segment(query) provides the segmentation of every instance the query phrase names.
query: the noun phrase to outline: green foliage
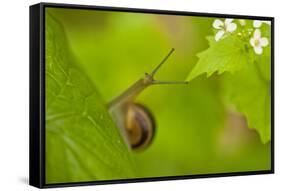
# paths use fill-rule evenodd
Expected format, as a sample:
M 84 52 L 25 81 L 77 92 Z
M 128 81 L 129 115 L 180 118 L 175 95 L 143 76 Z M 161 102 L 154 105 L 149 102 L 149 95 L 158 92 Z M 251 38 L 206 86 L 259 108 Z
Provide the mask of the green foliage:
M 201 74 L 206 73 L 209 78 L 215 71 L 219 74 L 226 72 L 230 72 L 224 75 L 222 86 L 222 93 L 227 99 L 229 103 L 234 105 L 238 111 L 246 116 L 249 128 L 253 128 L 257 130 L 263 143 L 267 143 L 271 138 L 271 134 L 270 130 L 271 126 L 270 122 L 271 88 L 271 77 L 270 73 L 271 67 L 270 50 L 270 46 L 264 47 L 261 56 L 257 53 L 249 42 L 251 38 L 253 38 L 255 30 L 260 30 L 262 35 L 270 40 L 270 26 L 267 24 L 263 24 L 261 28 L 253 30 L 252 26 L 252 21 L 244 21 L 246 22 L 245 26 L 239 26 L 235 33 L 227 33 L 222 39 L 217 42 L 215 41 L 213 36 L 208 36 L 209 48 L 198 54 L 199 60 L 198 62 L 190 73 L 187 79 L 189 81 Z
M 254 63 L 257 65 L 252 64 L 248 66 L 243 70 L 234 75 L 226 75 L 224 82 L 225 94 L 230 102 L 234 104 L 239 112 L 243 113 L 246 117 L 248 122 L 248 127 L 253 128 L 257 130 L 261 137 L 262 142 L 265 143 L 269 141 L 271 136 L 270 132 L 271 128 L 270 110 L 270 95 L 271 91 L 269 82 L 264 80 L 262 76 L 260 76 L 259 72 L 252 72 L 258 70 L 258 63 Z
M 130 154 L 107 110 L 103 100 L 100 97 L 96 89 L 91 82 L 77 65 L 67 43 L 63 29 L 57 21 L 48 13 L 46 19 L 46 117 L 46 183 L 56 183 L 99 180 L 128 178 L 133 176 L 134 170 Z
M 231 36 L 216 43 L 212 42 L 210 38 L 208 39 L 211 46 L 206 50 L 198 54 L 199 60 L 194 68 L 189 75 L 187 79 L 189 81 L 201 74 L 207 73 L 207 77 L 211 76 L 214 72 L 218 72 L 219 75 L 226 71 L 233 73 L 239 70 L 249 63 L 249 59 L 245 49 L 244 43 L 240 39 L 236 37 Z

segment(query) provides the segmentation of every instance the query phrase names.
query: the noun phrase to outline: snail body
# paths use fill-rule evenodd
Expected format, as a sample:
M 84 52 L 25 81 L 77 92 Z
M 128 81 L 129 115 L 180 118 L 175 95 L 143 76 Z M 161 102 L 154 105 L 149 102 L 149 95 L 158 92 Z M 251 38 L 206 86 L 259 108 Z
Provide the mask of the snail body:
M 154 79 L 154 75 L 174 50 L 173 48 L 169 53 L 157 67 L 149 74 L 145 73 L 144 77 L 138 80 L 130 87 L 120 95 L 111 101 L 108 105 L 109 111 L 118 127 L 125 141 L 129 147 L 134 150 L 138 150 L 147 148 L 151 143 L 155 134 L 156 125 L 154 116 L 150 110 L 145 106 L 139 103 L 135 103 L 135 99 L 143 90 L 152 85 L 157 84 L 185 84 L 188 82 L 173 82 L 159 81 Z

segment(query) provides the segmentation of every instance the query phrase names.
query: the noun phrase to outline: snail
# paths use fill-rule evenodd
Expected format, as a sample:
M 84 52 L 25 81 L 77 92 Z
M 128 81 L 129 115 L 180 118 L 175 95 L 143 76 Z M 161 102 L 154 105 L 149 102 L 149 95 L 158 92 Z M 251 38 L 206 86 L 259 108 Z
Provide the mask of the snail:
M 138 80 L 126 90 L 110 102 L 109 102 L 108 106 L 110 114 L 120 130 L 122 136 L 129 147 L 134 150 L 139 150 L 144 149 L 148 147 L 152 141 L 155 134 L 156 123 L 153 115 L 149 109 L 143 105 L 139 103 L 134 103 L 135 99 L 143 90 L 152 85 L 161 84 L 187 84 L 187 81 L 160 81 L 154 79 L 155 74 L 172 53 L 175 49 L 173 47 L 163 60 L 157 66 L 151 73 L 145 73 L 144 77 Z

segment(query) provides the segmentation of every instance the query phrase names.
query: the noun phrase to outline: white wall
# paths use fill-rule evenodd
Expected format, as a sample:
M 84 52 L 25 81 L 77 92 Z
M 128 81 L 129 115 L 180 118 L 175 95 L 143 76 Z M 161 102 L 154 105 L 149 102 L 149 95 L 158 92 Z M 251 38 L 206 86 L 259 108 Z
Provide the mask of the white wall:
M 0 101 L 0 190 L 10 191 L 38 190 L 35 188 L 28 186 L 28 107 L 28 95 L 29 87 L 28 75 L 29 67 L 28 63 L 29 53 L 28 45 L 29 41 L 29 21 L 28 6 L 40 2 L 36 0 L 23 0 L 11 1 L 1 1 L 0 12 Z M 96 5 L 116 6 L 142 8 L 178 10 L 201 12 L 251 15 L 272 16 L 276 17 L 275 44 L 276 53 L 275 60 L 275 72 L 276 76 L 275 80 L 276 88 L 275 100 L 276 112 L 275 134 L 276 140 L 276 175 L 270 175 L 246 176 L 239 177 L 217 178 L 205 179 L 185 180 L 162 182 L 123 184 L 99 186 L 93 187 L 89 186 L 83 187 L 68 188 L 68 190 L 78 190 L 121 191 L 159 190 L 163 191 L 180 190 L 209 190 L 224 191 L 250 190 L 254 191 L 271 189 L 275 191 L 281 180 L 280 163 L 280 144 L 281 140 L 280 127 L 280 102 L 281 93 L 280 91 L 281 75 L 279 51 L 280 53 L 281 18 L 280 5 L 278 5 L 279 0 L 257 0 L 253 1 L 239 0 L 228 1 L 222 0 L 172 0 L 168 1 L 160 0 L 118 0 L 72 0 L 64 0 L 58 1 L 54 0 L 51 2 L 57 2 Z M 63 189 L 54 189 L 57 190 L 65 190 Z

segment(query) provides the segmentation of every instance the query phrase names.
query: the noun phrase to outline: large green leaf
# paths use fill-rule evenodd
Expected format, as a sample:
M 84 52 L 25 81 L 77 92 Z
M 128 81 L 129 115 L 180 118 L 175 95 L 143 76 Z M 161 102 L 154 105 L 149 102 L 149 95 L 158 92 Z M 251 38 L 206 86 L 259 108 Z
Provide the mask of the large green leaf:
M 187 78 L 187 82 L 202 74 L 207 72 L 207 77 L 211 76 L 214 72 L 218 72 L 220 74 L 226 71 L 233 73 L 241 69 L 251 61 L 248 56 L 245 50 L 245 46 L 243 42 L 238 38 L 234 36 L 228 36 L 228 37 L 217 42 L 215 42 L 210 38 L 208 38 L 210 46 L 208 49 L 198 54 L 199 60 Z
M 271 101 L 270 62 L 270 58 L 266 56 L 262 56 L 257 59 L 256 62 L 249 65 L 242 70 L 238 72 L 233 75 L 226 75 L 224 79 L 224 92 L 229 101 L 235 105 L 238 111 L 242 113 L 246 116 L 249 128 L 253 128 L 257 130 L 260 136 L 263 143 L 267 143 L 271 138 L 271 107 L 270 109 Z
M 133 165 L 130 154 L 116 126 L 111 118 L 103 101 L 94 86 L 75 62 L 76 62 L 69 49 L 63 28 L 49 13 L 46 16 L 46 183 L 56 183 L 116 179 L 128 178 L 134 176 Z

